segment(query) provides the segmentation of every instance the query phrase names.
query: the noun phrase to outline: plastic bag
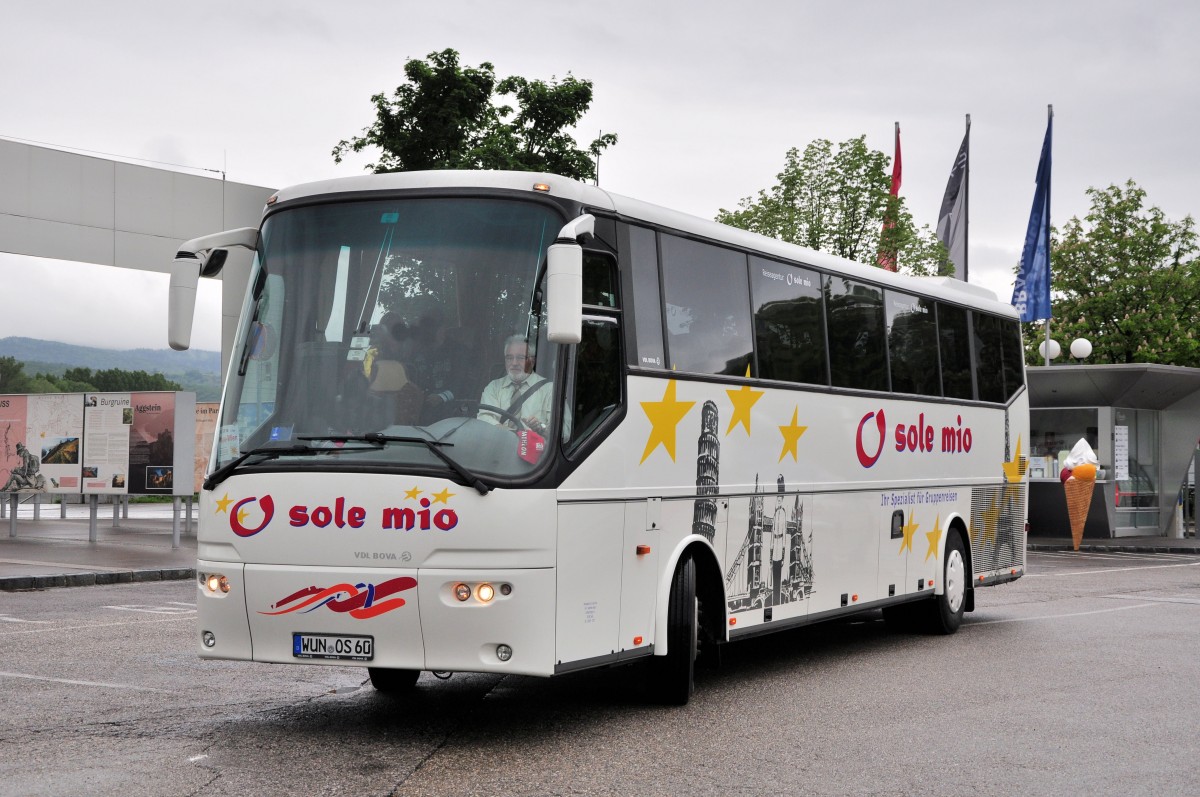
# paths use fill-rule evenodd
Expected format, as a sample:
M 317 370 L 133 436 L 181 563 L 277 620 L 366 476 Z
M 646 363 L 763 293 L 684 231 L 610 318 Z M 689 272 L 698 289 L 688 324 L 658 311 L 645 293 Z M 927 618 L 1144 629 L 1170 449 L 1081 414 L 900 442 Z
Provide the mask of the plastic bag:
M 1094 451 L 1085 439 L 1080 439 L 1073 447 L 1070 453 L 1063 463 L 1064 467 L 1072 469 L 1081 464 L 1099 465 L 1098 460 Z

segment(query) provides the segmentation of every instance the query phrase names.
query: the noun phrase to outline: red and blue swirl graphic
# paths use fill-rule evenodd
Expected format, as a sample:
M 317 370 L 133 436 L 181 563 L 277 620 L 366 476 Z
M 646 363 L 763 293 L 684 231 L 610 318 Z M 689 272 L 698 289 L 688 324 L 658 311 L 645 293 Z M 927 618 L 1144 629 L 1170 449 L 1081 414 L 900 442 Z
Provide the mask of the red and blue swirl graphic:
M 406 576 L 391 579 L 378 584 L 362 583 L 357 584 L 341 583 L 325 588 L 311 586 L 296 592 L 273 604 L 270 611 L 260 611 L 259 614 L 274 616 L 297 612 L 308 613 L 324 606 L 335 612 L 348 614 L 355 619 L 369 619 L 404 606 L 406 602 L 402 597 L 391 597 L 396 593 L 414 588 L 418 583 L 414 578 Z

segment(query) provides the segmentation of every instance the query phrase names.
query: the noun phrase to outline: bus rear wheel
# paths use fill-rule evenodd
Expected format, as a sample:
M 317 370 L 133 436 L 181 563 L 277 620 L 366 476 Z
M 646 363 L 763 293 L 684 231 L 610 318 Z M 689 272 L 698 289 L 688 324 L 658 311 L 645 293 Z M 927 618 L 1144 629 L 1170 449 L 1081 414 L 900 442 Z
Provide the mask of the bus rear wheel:
M 944 589 L 942 594 L 935 596 L 934 605 L 927 616 L 929 631 L 936 634 L 952 634 L 960 627 L 964 613 L 967 581 L 965 550 L 959 532 L 951 531 L 947 540 L 943 581 Z
M 654 659 L 655 674 L 654 683 L 658 698 L 664 703 L 670 705 L 685 705 L 693 694 L 695 663 L 698 654 L 699 610 L 696 589 L 696 573 L 694 560 L 688 556 L 679 563 L 672 580 L 668 609 L 667 626 L 668 655 Z
M 385 694 L 401 694 L 411 691 L 414 687 L 420 675 L 420 670 L 390 669 L 386 668 L 368 667 L 369 678 L 375 690 Z

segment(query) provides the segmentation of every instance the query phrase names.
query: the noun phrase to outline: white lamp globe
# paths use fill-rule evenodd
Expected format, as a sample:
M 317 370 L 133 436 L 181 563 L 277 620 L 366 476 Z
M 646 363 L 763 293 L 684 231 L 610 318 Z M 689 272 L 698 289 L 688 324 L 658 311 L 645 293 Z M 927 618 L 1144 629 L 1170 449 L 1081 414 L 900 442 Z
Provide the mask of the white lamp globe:
M 1048 341 L 1044 341 L 1040 344 L 1038 349 L 1039 353 L 1043 358 L 1047 358 L 1053 360 L 1060 356 L 1061 352 L 1061 345 L 1056 341 L 1052 339 Z M 1049 350 L 1047 353 L 1047 347 Z
M 1087 339 L 1079 338 L 1071 342 L 1070 349 L 1071 356 L 1077 359 L 1085 359 L 1093 352 L 1093 346 Z

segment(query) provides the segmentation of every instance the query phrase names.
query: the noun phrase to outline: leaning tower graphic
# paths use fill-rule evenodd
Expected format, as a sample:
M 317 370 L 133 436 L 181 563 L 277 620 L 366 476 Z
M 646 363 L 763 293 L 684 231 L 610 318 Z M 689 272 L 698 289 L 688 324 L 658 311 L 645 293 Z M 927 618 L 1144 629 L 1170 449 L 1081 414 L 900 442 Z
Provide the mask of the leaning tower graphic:
M 697 445 L 697 468 L 696 483 L 697 499 L 694 504 L 693 533 L 705 536 L 711 543 L 714 539 L 717 510 L 716 498 L 705 496 L 715 496 L 719 490 L 719 463 L 720 443 L 717 435 L 718 419 L 718 410 L 714 401 L 706 400 L 702 407 L 701 430 Z

